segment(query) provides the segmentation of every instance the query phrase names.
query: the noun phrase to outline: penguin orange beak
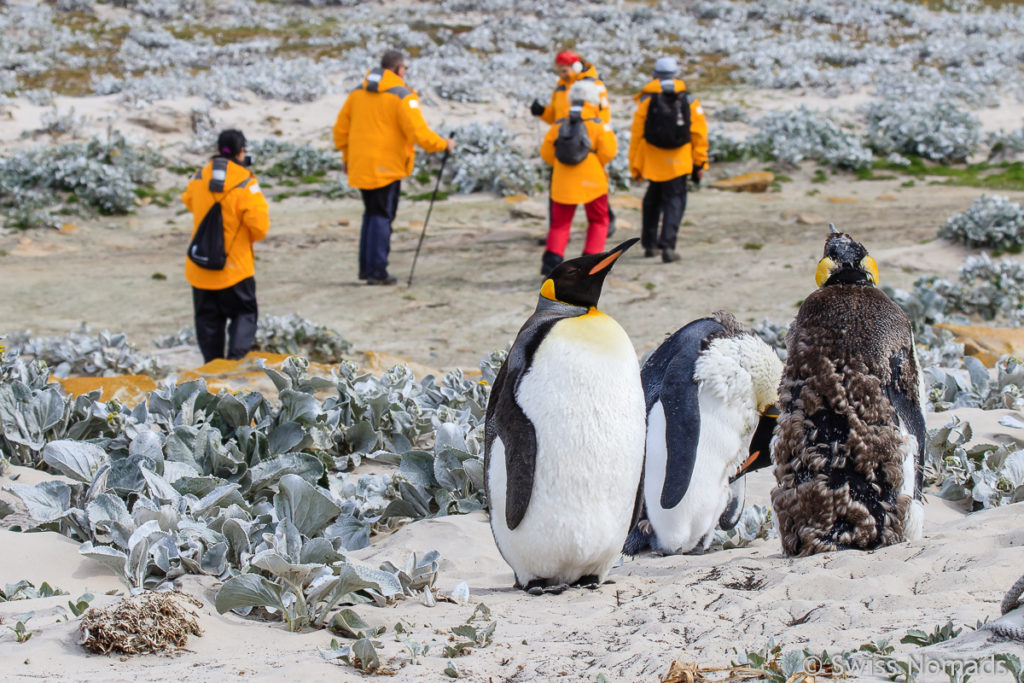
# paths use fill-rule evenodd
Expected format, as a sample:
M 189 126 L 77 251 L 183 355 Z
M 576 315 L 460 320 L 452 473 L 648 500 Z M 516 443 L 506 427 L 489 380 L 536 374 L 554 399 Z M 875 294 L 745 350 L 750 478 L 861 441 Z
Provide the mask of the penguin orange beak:
M 593 275 L 602 271 L 608 268 L 629 248 L 634 244 L 639 241 L 639 238 L 633 238 L 624 242 L 609 252 L 607 256 L 601 260 L 591 268 L 588 274 Z

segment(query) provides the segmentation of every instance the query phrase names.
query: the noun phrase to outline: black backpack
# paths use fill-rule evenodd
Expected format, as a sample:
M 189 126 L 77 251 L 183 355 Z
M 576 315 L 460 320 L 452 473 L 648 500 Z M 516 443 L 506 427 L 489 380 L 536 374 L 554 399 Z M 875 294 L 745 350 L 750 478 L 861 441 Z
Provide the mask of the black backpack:
M 187 257 L 199 267 L 209 270 L 221 270 L 225 267 L 227 256 L 224 243 L 224 230 L 222 208 L 220 201 L 215 201 L 198 226 L 188 246 Z M 213 176 L 209 184 L 211 193 L 223 192 L 227 163 L 227 159 L 219 157 L 214 159 Z M 247 178 L 243 182 L 232 188 L 244 187 L 251 178 Z
M 691 112 L 686 91 L 678 92 L 665 86 L 661 93 L 656 93 L 651 96 L 644 127 L 643 137 L 650 144 L 661 149 L 676 149 L 690 142 Z
M 570 109 L 569 117 L 562 120 L 554 145 L 556 159 L 566 165 L 577 165 L 583 162 L 592 151 L 591 143 L 585 123 L 581 116 L 582 107 L 574 104 Z

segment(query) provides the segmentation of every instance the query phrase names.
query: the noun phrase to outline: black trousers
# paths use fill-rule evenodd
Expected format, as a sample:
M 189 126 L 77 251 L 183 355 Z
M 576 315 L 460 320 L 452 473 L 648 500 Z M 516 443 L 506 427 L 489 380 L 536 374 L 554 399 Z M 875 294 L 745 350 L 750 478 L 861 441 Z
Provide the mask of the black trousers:
M 256 334 L 258 315 L 255 280 L 249 277 L 230 287 L 219 290 L 208 290 L 193 288 L 196 337 L 205 362 L 225 357 L 225 331 L 228 337 L 227 359 L 239 359 L 244 357 L 252 347 Z
M 388 262 L 392 229 L 392 223 L 395 218 L 400 195 L 400 181 L 395 181 L 385 186 L 370 190 L 360 190 L 364 205 L 359 250 L 359 279 L 375 278 L 382 279 L 388 277 Z
M 641 244 L 646 249 L 675 249 L 678 231 L 686 208 L 687 177 L 685 175 L 666 181 L 650 181 L 642 203 L 642 221 Z M 659 236 L 659 221 L 662 225 Z

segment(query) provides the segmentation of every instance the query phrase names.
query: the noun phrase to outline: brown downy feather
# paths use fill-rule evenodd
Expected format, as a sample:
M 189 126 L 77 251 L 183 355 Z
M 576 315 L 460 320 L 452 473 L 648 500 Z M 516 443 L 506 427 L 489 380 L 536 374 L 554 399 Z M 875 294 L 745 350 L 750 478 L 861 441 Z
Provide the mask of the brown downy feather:
M 773 452 L 777 485 L 771 495 L 786 555 L 805 555 L 847 548 L 871 549 L 903 541 L 903 518 L 911 498 L 898 494 L 903 483 L 901 437 L 895 411 L 884 391 L 892 376 L 890 359 L 903 348 L 905 352 L 900 380 L 904 385 L 917 380 L 909 318 L 883 292 L 871 286 L 841 285 L 821 288 L 806 299 L 787 335 L 787 360 L 780 390 L 781 409 Z M 916 386 L 903 386 L 908 394 L 916 393 Z

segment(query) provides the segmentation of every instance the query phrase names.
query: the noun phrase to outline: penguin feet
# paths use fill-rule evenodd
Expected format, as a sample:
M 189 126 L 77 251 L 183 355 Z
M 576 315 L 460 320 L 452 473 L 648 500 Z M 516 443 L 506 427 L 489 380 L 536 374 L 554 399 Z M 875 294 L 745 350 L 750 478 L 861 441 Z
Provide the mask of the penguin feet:
M 548 579 L 534 579 L 521 588 L 526 592 L 531 595 L 537 596 L 545 594 L 558 595 L 562 593 L 569 588 L 569 584 L 564 583 L 556 584 L 552 584 L 552 580 Z
M 586 575 L 581 577 L 572 583 L 573 586 L 583 588 L 590 590 L 596 590 L 605 584 L 614 584 L 614 581 L 608 580 L 601 582 L 597 575 Z

